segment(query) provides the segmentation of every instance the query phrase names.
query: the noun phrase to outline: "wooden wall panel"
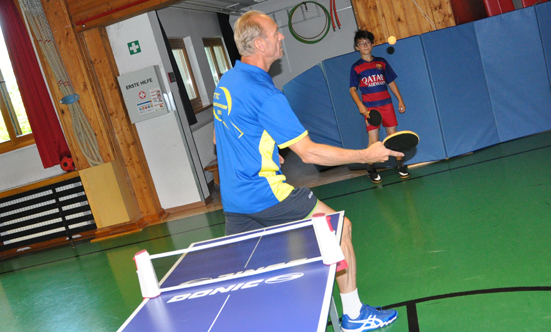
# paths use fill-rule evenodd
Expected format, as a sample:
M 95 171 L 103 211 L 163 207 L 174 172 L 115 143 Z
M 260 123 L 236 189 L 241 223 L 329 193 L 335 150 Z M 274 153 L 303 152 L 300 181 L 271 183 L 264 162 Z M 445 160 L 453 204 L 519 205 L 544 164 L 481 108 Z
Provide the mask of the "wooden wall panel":
M 101 156 L 104 162 L 109 162 L 113 160 L 113 152 L 112 147 L 101 113 L 101 106 L 98 102 L 97 90 L 95 91 L 93 82 L 90 79 L 87 63 L 82 52 L 81 43 L 80 39 L 72 27 L 65 7 L 63 1 L 48 1 L 44 0 L 42 4 L 53 34 L 58 49 L 72 86 L 75 92 L 80 95 L 79 103 L 87 120 L 90 124 L 95 134 Z M 54 93 L 56 106 L 60 119 L 76 165 L 78 169 L 83 169 L 91 167 L 80 151 L 73 129 L 71 115 L 67 105 L 61 104 L 58 92 Z M 49 85 L 54 90 L 58 89 L 57 85 L 53 86 Z
M 106 13 L 116 10 L 119 8 L 123 9 L 128 7 L 132 7 L 134 3 L 140 2 L 137 0 L 127 0 L 93 1 L 87 0 L 85 1 L 68 1 L 68 8 L 69 12 L 73 17 L 76 21 Z
M 130 123 L 126 111 L 116 77 L 118 72 L 104 27 L 78 32 L 73 25 L 64 0 L 42 0 L 42 4 L 61 58 L 74 91 L 80 96 L 79 103 L 85 116 L 88 121 L 97 140 L 100 153 L 104 163 L 114 162 L 113 165 L 117 165 L 117 181 L 122 191 L 129 193 L 124 195 L 125 206 L 131 213 L 133 220 L 118 227 L 109 227 L 98 230 L 97 236 L 105 236 L 129 229 L 135 230 L 143 228 L 148 224 L 158 222 L 166 218 L 167 214 L 161 206 L 135 126 Z M 67 141 L 77 168 L 82 171 L 91 168 L 79 147 L 73 128 L 71 113 L 66 105 L 59 103 L 63 96 L 50 67 L 45 60 L 44 56 L 40 50 L 39 54 Z
M 81 33 L 86 43 L 95 75 L 97 79 L 107 111 L 105 115 L 109 124 L 110 132 L 113 137 L 117 158 L 123 160 L 127 175 L 129 184 L 137 201 L 141 215 L 147 222 L 161 218 L 164 213 L 157 195 L 135 126 L 130 122 L 117 79 L 118 71 L 105 28 L 96 28 Z
M 411 18 L 406 20 L 407 24 L 407 27 L 403 34 L 406 35 L 412 31 L 413 35 L 428 31 L 435 30 L 431 23 L 426 19 L 423 13 L 428 13 L 426 6 L 423 6 L 424 2 L 416 2 L 421 7 L 421 11 L 413 1 L 407 0 L 409 1 L 401 1 L 401 2 L 405 8 L 405 12 L 410 13 L 409 17 Z M 432 17 L 430 17 L 432 22 Z
M 455 22 L 452 8 L 450 0 L 429 0 L 427 3 L 430 8 L 426 8 L 429 10 L 428 14 L 432 13 L 432 18 L 435 24 L 437 29 L 441 29 L 446 27 L 455 26 Z
M 129 18 L 154 10 L 165 8 L 176 3 L 181 2 L 181 0 L 67 0 L 67 8 L 73 25 L 77 31 L 82 31 L 98 27 L 104 27 Z
M 362 29 L 366 29 L 375 34 L 375 44 L 385 43 L 388 37 L 392 35 L 399 39 L 421 34 L 427 32 L 456 25 L 455 24 L 452 8 L 449 0 L 351 0 L 353 5 L 358 27 Z

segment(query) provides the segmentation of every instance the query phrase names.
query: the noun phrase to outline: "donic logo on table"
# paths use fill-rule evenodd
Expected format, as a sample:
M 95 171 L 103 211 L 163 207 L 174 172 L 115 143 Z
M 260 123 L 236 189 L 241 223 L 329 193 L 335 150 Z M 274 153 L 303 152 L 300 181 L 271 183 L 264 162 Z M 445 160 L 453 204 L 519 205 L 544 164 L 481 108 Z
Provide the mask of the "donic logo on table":
M 230 285 L 226 287 L 220 287 L 198 291 L 194 293 L 189 293 L 176 296 L 170 299 L 167 303 L 175 302 L 208 296 L 212 295 L 232 292 L 244 289 L 256 287 L 262 284 L 273 284 L 285 282 L 289 281 L 294 280 L 303 276 L 303 273 L 290 273 L 266 279 L 260 279 L 251 281 L 244 283 L 238 283 Z

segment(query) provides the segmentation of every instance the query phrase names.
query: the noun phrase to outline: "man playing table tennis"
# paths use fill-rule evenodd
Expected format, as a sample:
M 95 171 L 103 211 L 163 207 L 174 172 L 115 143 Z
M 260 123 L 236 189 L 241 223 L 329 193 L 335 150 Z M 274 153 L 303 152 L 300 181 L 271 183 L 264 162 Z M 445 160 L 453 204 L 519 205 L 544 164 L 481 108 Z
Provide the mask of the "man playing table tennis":
M 307 132 L 296 117 L 283 93 L 275 87 L 268 71 L 272 64 L 283 56 L 282 47 L 283 35 L 279 32 L 277 24 L 268 16 L 258 11 L 250 11 L 241 16 L 235 24 L 234 33 L 235 42 L 242 57 L 233 68 L 224 74 L 214 93 L 214 107 L 215 139 L 219 168 L 221 197 L 226 219 L 226 235 L 234 234 L 306 218 L 317 212 L 334 213 L 332 209 L 317 199 L 307 187 L 295 188 L 288 183 L 280 168 L 279 149 L 289 147 L 306 163 L 310 163 L 329 166 L 353 163 L 366 163 L 385 162 L 390 156 L 401 157 L 402 153 L 388 150 L 379 141 L 363 150 L 349 150 L 311 142 Z M 360 301 L 356 285 L 356 265 L 354 251 L 351 240 L 351 222 L 345 217 L 341 246 L 348 264 L 346 269 L 338 273 L 336 279 L 340 289 L 343 306 L 343 319 L 342 326 L 344 331 L 367 331 L 388 325 L 397 318 L 397 312 L 364 305 Z

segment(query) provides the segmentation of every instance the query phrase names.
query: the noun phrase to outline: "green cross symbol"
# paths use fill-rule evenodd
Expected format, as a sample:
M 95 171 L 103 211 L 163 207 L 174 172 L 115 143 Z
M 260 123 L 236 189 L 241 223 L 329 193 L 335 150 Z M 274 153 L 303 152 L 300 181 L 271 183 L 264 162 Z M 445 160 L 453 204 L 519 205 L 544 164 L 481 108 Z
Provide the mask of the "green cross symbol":
M 131 55 L 133 55 L 141 52 L 141 48 L 140 47 L 139 42 L 137 39 L 136 41 L 132 41 L 134 42 L 127 43 L 130 54 Z

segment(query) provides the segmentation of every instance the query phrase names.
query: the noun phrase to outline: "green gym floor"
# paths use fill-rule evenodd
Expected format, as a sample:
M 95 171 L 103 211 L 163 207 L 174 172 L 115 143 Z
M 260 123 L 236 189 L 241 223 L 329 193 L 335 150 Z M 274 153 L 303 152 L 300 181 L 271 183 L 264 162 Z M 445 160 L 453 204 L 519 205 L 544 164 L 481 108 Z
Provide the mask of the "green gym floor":
M 384 182 L 376 187 L 364 176 L 312 188 L 316 195 L 335 210 L 344 210 L 355 226 L 353 238 L 358 262 L 358 286 L 361 298 L 366 303 L 397 308 L 399 314 L 398 321 L 380 331 L 395 332 L 551 331 L 551 179 L 549 172 L 551 161 L 551 131 L 497 145 L 463 156 L 411 169 L 412 177 L 404 181 L 392 170 L 381 172 Z M 149 227 L 138 233 L 93 243 L 78 243 L 76 248 L 66 247 L 31 254 L 0 262 L 0 331 L 116 331 L 142 300 L 132 257 L 138 250 L 147 249 L 151 254 L 184 248 L 197 241 L 223 236 L 224 220 L 222 211 L 218 210 Z M 169 262 L 157 268 L 163 276 L 170 266 Z M 340 298 L 335 287 L 335 300 L 340 311 Z

